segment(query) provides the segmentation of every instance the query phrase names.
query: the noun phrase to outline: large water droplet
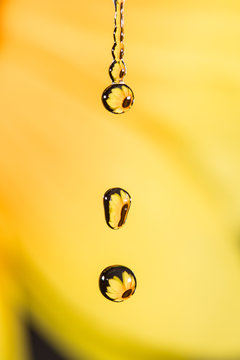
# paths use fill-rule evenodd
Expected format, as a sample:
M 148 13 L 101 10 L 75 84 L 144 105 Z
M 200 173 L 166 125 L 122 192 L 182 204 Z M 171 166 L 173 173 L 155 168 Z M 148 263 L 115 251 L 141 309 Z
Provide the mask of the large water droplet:
M 130 194 L 126 191 L 120 188 L 112 188 L 105 192 L 103 200 L 104 200 L 105 219 L 109 227 L 113 229 L 118 229 L 123 226 L 126 221 L 129 210 L 131 203 L 131 199 Z
M 102 95 L 102 101 L 106 109 L 111 112 L 116 114 L 120 114 L 124 113 L 128 110 L 130 109 L 134 102 L 134 95 L 130 87 L 124 84 L 112 84 L 105 89 Z
M 100 290 L 104 297 L 112 301 L 117 302 L 121 302 L 131 297 L 134 293 L 136 289 L 137 282 L 134 273 L 130 269 L 124 266 L 114 265 L 115 266 L 110 266 L 104 269 L 100 275 L 99 282 L 99 286 Z

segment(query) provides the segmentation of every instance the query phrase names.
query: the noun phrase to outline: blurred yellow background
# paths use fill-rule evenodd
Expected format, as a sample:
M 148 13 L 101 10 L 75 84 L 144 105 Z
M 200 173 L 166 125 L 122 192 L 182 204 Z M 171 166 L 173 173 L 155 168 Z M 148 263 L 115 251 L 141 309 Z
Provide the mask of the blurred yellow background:
M 240 138 L 240 2 L 236 0 L 161 0 L 127 0 L 125 4 L 125 60 L 128 71 L 125 81 L 135 92 L 135 105 L 125 115 L 114 115 L 106 111 L 101 102 L 102 91 L 110 84 L 108 68 L 112 60 L 111 55 L 114 9 L 112 1 L 5 0 L 1 5 L 0 30 L 0 267 L 0 360 L 29 360 L 30 356 L 21 321 L 22 316 L 31 316 L 36 327 L 52 344 L 69 357 L 102 360 L 154 359 L 240 359 Z M 139 284 L 132 299 L 119 304 L 106 300 L 98 289 L 98 277 L 104 267 L 119 263 L 133 270 Z M 126 225 L 115 232 L 105 224 L 102 200 L 103 192 L 112 187 L 121 187 L 131 194 L 132 204 Z

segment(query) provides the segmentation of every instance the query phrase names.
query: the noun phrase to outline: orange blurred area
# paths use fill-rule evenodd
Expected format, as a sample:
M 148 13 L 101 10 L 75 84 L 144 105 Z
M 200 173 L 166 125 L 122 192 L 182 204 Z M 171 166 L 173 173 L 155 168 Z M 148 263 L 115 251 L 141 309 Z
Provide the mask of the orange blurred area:
M 230 360 L 240 358 L 240 257 L 239 250 L 240 212 L 240 109 L 239 105 L 240 89 L 240 3 L 236 0 L 204 0 L 200 2 L 187 0 L 147 1 L 127 0 L 124 7 L 126 82 L 135 93 L 135 104 L 126 114 L 116 115 L 106 111 L 101 102 L 102 91 L 111 83 L 108 73 L 112 58 L 114 6 L 112 1 L 5 0 L 0 6 L 0 286 L 0 360 L 33 360 L 24 321 L 29 318 L 35 332 L 67 359 L 115 360 L 202 359 Z M 129 267 L 135 274 L 138 286 L 134 295 L 122 303 L 114 303 L 103 297 L 98 286 L 99 275 L 105 267 L 117 264 Z M 132 203 L 126 224 L 119 230 L 111 230 L 105 222 L 102 197 L 111 187 L 121 187 L 131 194 Z

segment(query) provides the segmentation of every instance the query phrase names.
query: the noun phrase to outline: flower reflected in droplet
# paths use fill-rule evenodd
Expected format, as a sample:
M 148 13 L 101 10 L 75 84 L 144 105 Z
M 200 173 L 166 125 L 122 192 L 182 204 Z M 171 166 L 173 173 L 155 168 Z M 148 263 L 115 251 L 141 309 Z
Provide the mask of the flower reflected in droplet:
M 130 195 L 127 191 L 120 188 L 113 188 L 106 191 L 103 198 L 104 202 L 105 218 L 107 223 L 110 228 L 114 229 L 118 229 L 124 225 L 126 221 L 131 204 L 131 199 Z
M 102 294 L 105 298 L 114 302 L 121 302 L 131 297 L 135 292 L 137 284 L 136 278 L 133 272 L 128 268 L 124 266 L 118 265 L 114 265 L 108 267 L 104 269 L 100 275 L 99 280 L 99 287 Z
M 113 84 L 104 90 L 102 97 L 102 100 L 104 105 L 106 109 L 113 113 L 120 114 L 125 112 L 130 109 L 133 104 L 134 100 L 134 95 L 131 89 L 127 85 L 123 84 Z
M 134 293 L 135 289 L 135 280 L 133 276 L 126 271 L 124 271 L 122 275 L 122 281 L 119 277 L 115 276 L 114 275 L 113 279 L 109 279 L 109 285 L 107 289 L 106 295 L 114 301 L 119 302 L 123 301 L 127 299 Z

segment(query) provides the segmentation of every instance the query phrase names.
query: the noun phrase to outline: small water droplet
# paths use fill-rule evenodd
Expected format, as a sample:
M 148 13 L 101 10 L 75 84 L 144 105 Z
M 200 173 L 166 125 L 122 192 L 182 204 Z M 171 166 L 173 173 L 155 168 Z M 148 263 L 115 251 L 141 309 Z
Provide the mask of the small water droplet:
M 131 203 L 131 199 L 130 194 L 126 191 L 120 188 L 113 188 L 106 191 L 103 198 L 104 198 L 104 201 L 105 218 L 108 226 L 113 229 L 118 229 L 123 226 L 126 221 L 127 217 L 130 207 Z
M 137 285 L 136 278 L 133 272 L 127 267 L 118 265 L 113 265 L 115 266 L 110 266 L 104 269 L 100 275 L 99 280 L 99 287 L 102 294 L 105 297 L 109 300 L 116 302 L 121 302 L 131 297 L 134 293 Z
M 102 95 L 102 101 L 106 109 L 111 112 L 116 114 L 120 114 L 124 113 L 128 110 L 130 109 L 134 102 L 134 95 L 130 87 L 124 84 L 112 84 L 105 89 Z
M 123 81 L 123 79 L 126 74 L 126 68 L 125 64 L 123 60 L 119 60 L 119 61 L 114 60 L 110 66 L 109 70 L 109 74 L 112 80 L 112 81 L 116 83 L 116 82 Z

